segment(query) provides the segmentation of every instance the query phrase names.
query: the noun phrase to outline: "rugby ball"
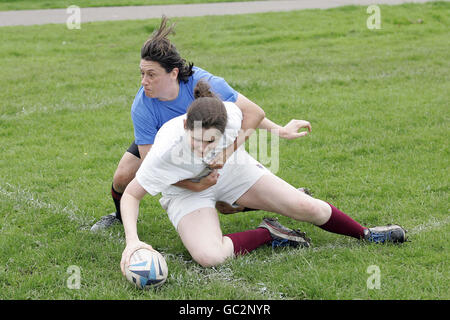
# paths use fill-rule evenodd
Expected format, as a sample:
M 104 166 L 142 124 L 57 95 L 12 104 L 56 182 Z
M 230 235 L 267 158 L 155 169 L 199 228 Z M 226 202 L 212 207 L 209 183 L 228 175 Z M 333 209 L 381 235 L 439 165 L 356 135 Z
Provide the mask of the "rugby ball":
M 168 268 L 165 259 L 159 252 L 146 249 L 138 249 L 132 254 L 129 266 L 125 268 L 126 279 L 140 289 L 145 289 L 156 288 L 162 285 L 166 281 L 168 273 Z

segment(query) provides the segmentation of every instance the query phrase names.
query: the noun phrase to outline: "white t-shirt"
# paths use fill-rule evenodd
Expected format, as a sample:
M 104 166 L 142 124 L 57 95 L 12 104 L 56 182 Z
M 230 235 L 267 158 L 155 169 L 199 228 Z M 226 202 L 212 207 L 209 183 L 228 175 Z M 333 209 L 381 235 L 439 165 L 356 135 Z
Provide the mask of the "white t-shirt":
M 197 181 L 201 178 L 208 175 L 211 171 L 207 166 L 207 162 L 203 159 L 199 157 L 191 150 L 190 143 L 184 127 L 184 121 L 188 115 L 184 115 L 171 119 L 162 126 L 155 137 L 155 141 L 136 174 L 137 180 L 140 184 L 149 194 L 154 195 L 161 193 L 164 195 L 175 195 L 184 192 L 186 189 L 173 186 L 173 184 L 186 179 Z M 234 142 L 240 130 L 243 116 L 241 110 L 233 102 L 223 102 L 227 111 L 227 124 L 224 132 L 213 152 L 217 154 Z M 210 153 L 207 157 L 210 159 L 214 156 Z M 240 150 L 244 150 L 242 145 L 235 153 Z M 223 167 L 227 166 L 228 160 Z M 219 169 L 219 175 L 222 169 Z

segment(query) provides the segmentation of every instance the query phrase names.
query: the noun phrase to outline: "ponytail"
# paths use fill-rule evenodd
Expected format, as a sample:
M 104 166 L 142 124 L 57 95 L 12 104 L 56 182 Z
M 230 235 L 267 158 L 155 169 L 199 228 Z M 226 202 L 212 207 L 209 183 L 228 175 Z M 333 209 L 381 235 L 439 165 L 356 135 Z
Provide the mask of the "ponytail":
M 186 125 L 188 130 L 193 130 L 195 121 L 200 121 L 204 129 L 214 128 L 218 129 L 222 133 L 224 133 L 227 122 L 227 111 L 222 101 L 212 92 L 209 84 L 203 80 L 199 80 L 194 90 L 194 95 L 195 99 L 190 106 L 187 111 Z
M 203 97 L 210 97 L 217 98 L 214 93 L 212 93 L 210 85 L 204 80 L 199 80 L 197 84 L 194 89 L 194 98 L 197 99 Z

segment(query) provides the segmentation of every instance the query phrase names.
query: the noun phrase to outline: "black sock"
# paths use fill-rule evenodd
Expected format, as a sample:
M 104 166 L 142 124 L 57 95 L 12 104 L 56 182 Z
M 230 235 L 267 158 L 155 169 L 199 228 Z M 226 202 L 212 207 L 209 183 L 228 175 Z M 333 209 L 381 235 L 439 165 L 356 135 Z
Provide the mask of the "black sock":
M 113 184 L 111 187 L 111 193 L 116 209 L 116 217 L 120 220 L 118 221 L 122 222 L 120 208 L 120 201 L 123 194 L 124 193 L 120 193 L 115 190 L 114 189 Z

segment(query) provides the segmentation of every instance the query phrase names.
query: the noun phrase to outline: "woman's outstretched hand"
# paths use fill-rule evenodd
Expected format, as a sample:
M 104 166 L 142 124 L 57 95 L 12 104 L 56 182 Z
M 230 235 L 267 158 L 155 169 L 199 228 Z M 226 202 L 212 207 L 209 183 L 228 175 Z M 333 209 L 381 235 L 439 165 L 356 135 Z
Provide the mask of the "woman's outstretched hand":
M 312 131 L 312 129 L 311 124 L 307 121 L 303 120 L 299 120 L 293 119 L 280 130 L 279 135 L 282 138 L 290 140 L 305 136 Z M 307 131 L 301 131 L 299 132 L 300 129 L 307 129 Z
M 127 244 L 122 254 L 122 258 L 120 264 L 121 270 L 123 275 L 126 276 L 125 271 L 128 266 L 129 266 L 131 257 L 133 253 L 139 249 L 148 249 L 154 251 L 155 251 L 152 246 L 147 244 L 144 242 L 138 240 L 128 243 Z

